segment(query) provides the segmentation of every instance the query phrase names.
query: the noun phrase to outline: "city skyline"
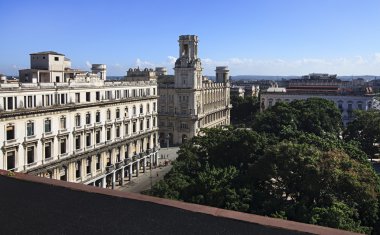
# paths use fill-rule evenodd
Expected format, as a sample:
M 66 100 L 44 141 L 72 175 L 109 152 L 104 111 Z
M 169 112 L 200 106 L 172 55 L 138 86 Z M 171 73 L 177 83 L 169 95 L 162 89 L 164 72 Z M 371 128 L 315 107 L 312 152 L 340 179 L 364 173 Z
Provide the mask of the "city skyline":
M 109 75 L 125 75 L 128 68 L 166 66 L 169 73 L 173 73 L 174 62 L 178 55 L 177 43 L 178 35 L 187 34 L 195 34 L 199 36 L 200 56 L 205 75 L 214 75 L 215 66 L 228 65 L 232 75 L 300 75 L 316 72 L 331 73 L 341 75 L 380 75 L 380 51 L 378 39 L 380 35 L 380 25 L 375 23 L 380 12 L 380 2 L 374 1 L 302 1 L 296 0 L 284 2 L 274 0 L 266 1 L 240 1 L 211 3 L 202 1 L 183 2 L 165 1 L 155 2 L 143 1 L 127 3 L 121 1 L 103 2 L 82 1 L 78 3 L 74 1 L 57 2 L 29 1 L 18 0 L 16 1 L 1 1 L 0 7 L 3 11 L 0 16 L 2 40 L 0 47 L 0 72 L 9 75 L 17 75 L 19 69 L 29 68 L 29 54 L 35 52 L 53 50 L 64 54 L 73 61 L 73 67 L 88 70 L 88 65 L 95 63 L 107 64 Z

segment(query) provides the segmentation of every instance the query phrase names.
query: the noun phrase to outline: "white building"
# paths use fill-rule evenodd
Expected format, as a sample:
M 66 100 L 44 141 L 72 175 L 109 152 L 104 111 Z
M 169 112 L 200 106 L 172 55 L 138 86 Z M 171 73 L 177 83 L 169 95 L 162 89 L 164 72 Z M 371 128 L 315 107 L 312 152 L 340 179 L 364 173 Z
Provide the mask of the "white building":
M 201 129 L 225 125 L 229 125 L 230 121 L 230 92 L 229 71 L 227 67 L 216 67 L 216 81 L 214 82 L 201 75 L 202 73 L 201 61 L 198 57 L 198 37 L 195 35 L 183 35 L 179 37 L 179 57 L 175 63 L 174 76 L 170 76 L 166 75 L 166 69 L 157 67 L 156 72 L 159 76 L 159 115 L 160 141 L 163 146 L 180 144 L 193 137 L 198 135 Z
M 342 113 L 342 121 L 344 125 L 353 120 L 353 110 L 367 110 L 373 108 L 373 95 L 370 93 L 371 89 L 369 89 L 363 84 L 355 84 L 351 82 L 343 81 L 336 78 L 336 75 L 320 74 L 309 74 L 311 75 L 304 76 L 300 79 L 294 79 L 290 80 L 287 88 L 280 87 L 276 88 L 269 88 L 265 91 L 261 93 L 261 110 L 265 109 L 274 105 L 278 102 L 289 102 L 296 100 L 307 99 L 313 97 L 317 97 L 329 100 L 335 103 Z
M 146 171 L 147 163 L 156 164 L 158 143 L 157 126 L 157 84 L 156 79 L 146 78 L 135 79 L 127 76 L 124 81 L 106 81 L 106 66 L 101 64 L 94 64 L 91 72 L 83 72 L 70 68 L 70 61 L 61 54 L 54 52 L 31 53 L 31 69 L 20 70 L 20 80 L 24 83 L 6 84 L 0 84 L 0 141 L 1 145 L 0 158 L 0 169 L 22 172 L 51 178 L 100 186 L 110 185 L 114 186 L 116 181 L 123 183 L 125 177 L 130 177 L 134 174 L 138 175 L 140 170 Z

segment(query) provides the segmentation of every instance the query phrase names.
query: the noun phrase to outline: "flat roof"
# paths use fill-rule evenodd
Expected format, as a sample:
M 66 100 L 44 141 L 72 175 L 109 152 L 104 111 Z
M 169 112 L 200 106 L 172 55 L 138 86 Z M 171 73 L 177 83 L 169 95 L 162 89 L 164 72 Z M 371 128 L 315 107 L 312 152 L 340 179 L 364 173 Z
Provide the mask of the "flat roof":
M 35 55 L 46 54 L 59 55 L 63 56 L 65 55 L 54 51 L 44 51 L 42 52 L 31 53 L 30 55 Z
M 0 186 L 1 190 L 0 203 L 0 220 L 3 226 L 0 226 L 0 234 L 77 234 L 81 233 L 88 234 L 214 234 L 306 234 L 310 233 L 319 234 L 354 234 L 349 232 L 330 228 L 271 218 L 221 209 L 131 193 L 93 187 L 85 185 L 38 177 L 19 173 L 11 174 L 6 171 L 0 170 Z

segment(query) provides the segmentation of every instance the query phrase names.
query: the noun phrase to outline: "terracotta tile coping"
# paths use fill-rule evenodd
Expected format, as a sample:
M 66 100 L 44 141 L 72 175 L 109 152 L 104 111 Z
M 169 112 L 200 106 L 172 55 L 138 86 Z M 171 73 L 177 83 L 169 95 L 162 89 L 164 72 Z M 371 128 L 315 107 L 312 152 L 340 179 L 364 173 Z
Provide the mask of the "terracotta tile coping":
M 119 191 L 80 184 L 40 177 L 15 172 L 14 174 L 4 170 L 0 170 L 0 176 L 5 176 L 17 179 L 31 182 L 47 184 L 49 185 L 68 188 L 72 190 L 82 191 L 91 193 L 95 193 L 117 197 L 149 202 L 182 209 L 189 211 L 206 214 L 214 216 L 238 220 L 270 227 L 279 228 L 294 231 L 316 234 L 335 234 L 340 235 L 359 234 L 357 233 L 326 227 L 279 219 L 262 216 L 223 209 L 207 206 L 172 200 L 133 193 Z

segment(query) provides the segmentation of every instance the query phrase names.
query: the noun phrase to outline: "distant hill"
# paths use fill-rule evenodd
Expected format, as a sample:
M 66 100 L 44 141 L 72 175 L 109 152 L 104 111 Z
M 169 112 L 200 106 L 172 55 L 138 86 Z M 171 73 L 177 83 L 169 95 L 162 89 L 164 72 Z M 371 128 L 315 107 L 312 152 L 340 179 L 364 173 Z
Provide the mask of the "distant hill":
M 292 79 L 299 78 L 302 76 L 279 76 L 259 75 L 238 75 L 236 76 L 231 76 L 231 79 L 236 81 L 237 80 L 275 80 Z M 376 79 L 380 79 L 380 76 L 368 75 L 361 75 L 359 76 L 338 76 L 337 78 L 341 79 L 342 80 L 351 80 L 355 79 L 362 78 L 368 81 Z

